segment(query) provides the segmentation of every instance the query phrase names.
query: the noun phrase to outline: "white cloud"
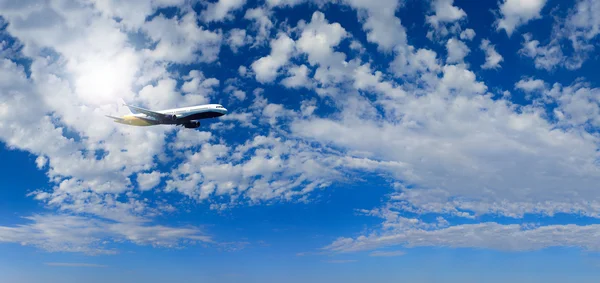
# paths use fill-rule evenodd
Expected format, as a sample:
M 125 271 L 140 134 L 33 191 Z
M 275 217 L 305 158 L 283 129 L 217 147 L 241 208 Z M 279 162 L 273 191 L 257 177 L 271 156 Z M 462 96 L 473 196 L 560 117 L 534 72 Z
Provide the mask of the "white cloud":
M 362 13 L 367 14 L 363 17 L 363 28 L 367 33 L 367 41 L 377 43 L 380 50 L 391 51 L 396 45 L 406 45 L 406 31 L 399 18 L 395 17 L 395 13 L 402 3 L 396 0 L 383 0 L 379 1 L 357 0 L 344 0 L 344 3 L 359 11 L 359 17 Z
M 476 34 L 474 30 L 469 28 L 461 32 L 460 37 L 460 39 L 465 40 L 472 40 L 475 36 Z
M 211 238 L 202 234 L 197 228 L 170 228 L 162 226 L 147 226 L 141 223 L 117 223 L 82 217 L 62 215 L 36 215 L 26 218 L 33 223 L 19 225 L 12 227 L 0 226 L 0 242 L 11 243 L 17 243 L 24 246 L 34 246 L 50 252 L 79 252 L 89 254 L 113 254 L 118 252 L 109 245 L 121 241 L 131 242 L 141 245 L 151 245 L 157 247 L 176 247 L 183 241 L 191 242 L 208 243 L 212 242 Z
M 312 16 L 311 21 L 308 25 L 304 26 L 300 37 L 297 42 L 297 48 L 302 52 L 308 54 L 308 60 L 311 65 L 322 64 L 323 61 L 328 60 L 333 52 L 333 48 L 337 46 L 348 35 L 344 28 L 338 23 L 329 24 L 325 18 L 324 14 L 320 12 L 314 12 Z
M 336 155 L 317 151 L 306 143 L 301 141 L 272 136 L 259 136 L 235 147 L 205 144 L 200 151 L 186 156 L 185 160 L 172 172 L 170 178 L 167 182 L 167 191 L 178 191 L 198 201 L 213 201 L 214 196 L 228 196 L 231 200 L 231 205 L 241 202 L 257 203 L 279 199 L 288 201 L 300 199 L 317 188 L 326 186 L 331 182 L 342 178 L 342 174 L 337 170 L 342 170 L 345 164 L 340 164 Z M 278 125 L 280 119 L 292 113 L 276 104 L 268 104 L 260 110 L 264 113 L 265 123 L 275 123 L 274 128 Z
M 152 14 L 156 9 L 171 6 L 179 6 L 185 2 L 185 0 L 155 0 L 151 1 L 139 0 L 122 1 L 118 0 L 92 0 L 94 7 L 110 18 L 117 17 L 121 19 L 120 25 L 121 24 L 130 30 L 136 30 L 143 26 L 146 18 Z
M 36 159 L 36 167 L 39 169 L 43 169 L 46 165 L 48 161 L 46 157 L 42 156 L 38 156 Z
M 431 82 L 433 89 L 400 91 L 379 73 L 371 74 L 369 68 L 361 67 L 354 78 L 354 88 L 361 89 L 388 84 L 386 88 L 380 88 L 375 104 L 365 103 L 348 90 L 339 105 L 344 107 L 332 118 L 305 117 L 293 120 L 291 130 L 294 135 L 348 152 L 357 152 L 377 162 L 403 162 L 395 166 L 379 164 L 378 168 L 388 172 L 392 177 L 415 188 L 402 190 L 395 198 L 403 203 L 400 209 L 420 214 L 429 213 L 447 213 L 461 217 L 486 214 L 498 214 L 510 217 L 521 217 L 526 213 L 552 214 L 562 212 L 597 216 L 600 201 L 591 195 L 595 183 L 600 177 L 600 170 L 595 164 L 597 138 L 578 127 L 564 130 L 555 129 L 556 125 L 546 120 L 546 110 L 541 106 L 518 107 L 505 100 L 493 100 L 487 92 L 487 86 L 477 80 L 475 74 L 463 65 L 445 65 L 442 78 Z M 596 90 L 579 87 L 557 91 L 565 106 L 560 107 L 568 124 L 596 123 L 598 105 L 592 98 Z M 409 85 L 403 84 L 399 89 L 408 89 Z M 384 106 L 382 111 L 374 109 L 379 105 Z M 564 187 L 570 187 L 569 194 L 564 191 Z M 368 170 L 374 167 L 361 167 Z
M 247 68 L 244 66 L 239 66 L 238 71 L 238 73 L 241 75 L 239 76 L 245 77 L 247 73 Z
M 278 7 L 284 6 L 291 7 L 299 4 L 306 1 L 307 0 L 266 0 L 266 3 L 270 6 L 275 7 L 280 6 Z
M 455 38 L 452 38 L 447 41 L 446 45 L 447 53 L 448 51 L 448 56 L 446 60 L 447 63 L 459 63 L 463 62 L 465 57 L 467 56 L 470 51 L 470 50 L 466 45 L 465 43 Z
M 539 79 L 527 78 L 521 80 L 515 84 L 515 88 L 520 89 L 526 92 L 542 91 L 546 90 L 546 85 L 544 81 Z
M 301 88 L 299 87 L 311 88 L 310 82 L 308 76 L 309 69 L 304 64 L 299 66 L 291 67 L 287 72 L 292 76 L 286 77 L 288 78 L 283 79 L 281 83 L 285 86 L 289 88 Z
M 490 222 L 475 224 L 465 224 L 452 226 L 444 228 L 425 229 L 413 224 L 409 224 L 405 221 L 399 222 L 393 221 L 390 225 L 398 222 L 399 226 L 394 226 L 381 233 L 375 233 L 354 238 L 339 238 L 323 249 L 333 252 L 350 252 L 368 250 L 391 246 L 419 247 L 434 246 L 440 246 L 456 248 L 480 248 L 504 251 L 530 251 L 553 247 L 577 247 L 592 251 L 600 251 L 600 245 L 592 237 L 599 232 L 600 225 L 555 225 L 541 226 L 530 228 L 525 225 L 511 224 L 506 225 Z M 423 224 L 418 219 L 411 219 L 412 223 Z
M 212 140 L 213 136 L 211 132 L 204 131 L 200 132 L 190 131 L 183 129 L 179 129 L 175 137 L 175 141 L 169 145 L 178 150 L 184 149 L 188 149 L 194 147 L 199 146 L 208 142 Z
M 137 181 L 139 185 L 140 186 L 138 186 L 140 190 L 145 191 L 152 189 L 158 185 L 160 183 L 161 179 L 165 174 L 162 173 L 158 171 L 154 171 L 150 173 L 138 173 L 137 176 Z
M 438 87 L 439 90 L 443 92 L 448 92 L 453 91 L 457 93 L 457 95 L 468 96 L 476 94 L 484 94 L 487 88 L 484 83 L 477 81 L 474 73 L 469 70 L 465 69 L 464 66 L 456 65 L 447 65 L 443 67 L 443 76 Z
M 591 126 L 595 129 L 600 128 L 600 99 L 598 98 L 600 94 L 600 88 L 590 88 L 586 84 L 580 83 L 565 87 L 559 84 L 555 83 L 550 91 L 545 92 L 548 98 L 554 101 L 560 106 L 554 110 L 560 120 L 559 125 L 580 126 Z
M 230 45 L 229 46 L 234 53 L 237 53 L 239 48 L 251 43 L 252 39 L 251 37 L 246 34 L 246 30 L 244 29 L 240 29 L 234 28 L 236 29 L 233 29 L 228 32 L 229 36 L 226 42 Z
M 255 41 L 254 46 L 259 45 L 266 41 L 269 37 L 271 33 L 271 29 L 273 28 L 273 23 L 270 18 L 271 14 L 271 11 L 263 8 L 257 8 L 247 9 L 244 18 L 253 22 L 253 27 L 257 30 L 257 34 L 255 37 Z
M 497 19 L 496 23 L 498 31 L 502 29 L 510 36 L 518 27 L 527 23 L 532 20 L 541 18 L 540 13 L 542 9 L 546 4 L 546 0 L 504 0 L 500 7 L 501 18 Z
M 206 22 L 211 22 L 215 21 L 217 22 L 233 18 L 230 12 L 234 12 L 244 6 L 247 0 L 220 0 L 217 2 L 208 3 L 206 8 L 201 14 L 202 19 Z
M 266 83 L 271 82 L 277 78 L 279 69 L 286 64 L 295 48 L 295 42 L 284 33 L 279 33 L 277 39 L 271 41 L 271 51 L 270 55 L 261 58 L 253 62 L 251 66 L 256 76 L 256 80 L 262 83 Z
M 222 35 L 220 31 L 211 31 L 197 25 L 197 17 L 194 11 L 190 11 L 180 18 L 176 17 L 169 19 L 165 18 L 162 14 L 152 19 L 151 21 L 144 24 L 143 29 L 153 42 L 157 43 L 156 47 L 152 50 L 147 54 L 156 60 L 164 60 L 179 63 L 191 63 L 196 61 L 207 62 L 212 62 L 216 60 L 218 56 L 222 39 Z
M 439 63 L 436 52 L 423 48 L 415 50 L 411 45 L 407 49 L 400 49 L 394 60 L 390 64 L 390 68 L 396 76 L 404 76 L 413 77 L 418 74 L 428 74 L 437 72 L 441 69 Z
M 452 33 L 458 34 L 460 31 L 460 25 L 457 21 L 467 17 L 466 13 L 461 9 L 453 5 L 454 0 L 434 0 L 431 4 L 431 8 L 435 14 L 426 16 L 426 21 L 433 29 L 428 32 L 427 37 L 431 40 L 435 38 L 442 38 Z
M 203 73 L 197 70 L 190 70 L 188 75 L 181 77 L 185 80 L 181 88 L 185 95 L 184 97 L 178 99 L 188 100 L 183 103 L 187 104 L 201 101 L 206 101 L 211 94 L 215 91 L 214 88 L 220 85 L 220 81 L 214 78 L 206 78 Z
M 451 22 L 459 20 L 464 17 L 466 17 L 466 13 L 461 9 L 453 5 L 454 0 L 436 0 L 432 2 L 432 7 L 434 11 L 434 15 L 427 17 L 427 21 L 434 25 L 436 25 L 441 22 Z
M 570 29 L 571 33 L 570 32 L 569 37 L 573 42 L 574 49 L 579 49 L 594 48 L 593 46 L 589 46 L 589 41 L 597 36 L 600 32 L 600 18 L 597 16 L 600 11 L 600 4 L 598 1 L 590 0 L 579 0 L 571 13 L 567 19 L 567 29 Z
M 480 49 L 484 51 L 486 55 L 486 62 L 480 66 L 482 67 L 480 68 L 487 69 L 495 69 L 501 67 L 500 64 L 504 59 L 503 58 L 495 49 L 495 46 L 491 44 L 489 40 L 485 39 L 483 39 L 480 46 Z
M 561 65 L 569 70 L 575 70 L 580 68 L 590 55 L 596 48 L 592 41 L 600 34 L 600 21 L 594 16 L 600 12 L 600 4 L 594 1 L 580 0 L 576 4 L 569 12 L 566 19 L 556 19 L 553 29 L 551 40 L 545 45 L 540 44 L 539 40 L 532 40 L 533 36 L 528 33 L 523 35 L 524 37 L 523 47 L 518 53 L 534 59 L 536 68 L 550 71 Z M 572 51 L 564 52 L 562 47 L 567 39 L 571 42 Z
M 523 35 L 524 39 L 523 46 L 518 52 L 523 55 L 534 59 L 535 65 L 537 69 L 544 69 L 549 71 L 553 69 L 558 66 L 562 65 L 565 59 L 561 49 L 557 44 L 553 43 L 546 46 L 540 46 L 540 42 L 536 40 L 532 40 L 532 35 L 528 33 Z

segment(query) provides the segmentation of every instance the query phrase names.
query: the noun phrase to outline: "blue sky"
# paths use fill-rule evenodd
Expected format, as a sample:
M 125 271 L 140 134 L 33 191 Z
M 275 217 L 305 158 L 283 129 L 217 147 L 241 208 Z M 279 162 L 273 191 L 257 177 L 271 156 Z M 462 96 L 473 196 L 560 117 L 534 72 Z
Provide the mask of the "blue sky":
M 600 95 L 597 72 L 600 26 L 598 1 L 512 0 L 489 1 L 235 0 L 74 1 L 54 0 L 35 2 L 0 0 L 0 177 L 0 282 L 191 282 L 507 282 L 591 282 L 600 275 L 597 236 L 600 232 L 599 159 Z M 229 110 L 228 115 L 203 122 L 196 130 L 164 126 L 128 128 L 102 116 L 126 114 L 118 99 L 147 108 L 160 109 L 218 102 Z

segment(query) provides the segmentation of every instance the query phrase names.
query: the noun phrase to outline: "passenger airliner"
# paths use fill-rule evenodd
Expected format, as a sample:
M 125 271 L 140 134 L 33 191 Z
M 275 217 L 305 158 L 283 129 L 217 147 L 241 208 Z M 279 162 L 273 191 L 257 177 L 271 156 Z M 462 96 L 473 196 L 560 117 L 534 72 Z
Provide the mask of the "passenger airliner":
M 155 111 L 142 108 L 136 106 L 128 105 L 123 103 L 123 105 L 127 106 L 130 112 L 130 114 L 119 117 L 104 115 L 115 120 L 115 122 L 128 125 L 139 126 L 148 126 L 165 124 L 168 125 L 180 125 L 186 128 L 198 128 L 202 124 L 196 120 L 219 117 L 227 114 L 228 110 L 219 104 L 210 104 L 179 108 Z

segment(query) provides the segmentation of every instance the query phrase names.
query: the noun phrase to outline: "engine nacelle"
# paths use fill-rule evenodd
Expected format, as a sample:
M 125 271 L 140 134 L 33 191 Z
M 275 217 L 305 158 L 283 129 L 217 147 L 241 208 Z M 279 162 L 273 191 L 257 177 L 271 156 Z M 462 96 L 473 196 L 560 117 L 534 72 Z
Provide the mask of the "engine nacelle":
M 173 121 L 174 121 L 178 118 L 177 117 L 174 113 L 173 115 L 170 115 L 169 118 Z
M 200 122 L 196 121 L 192 121 L 188 123 L 185 123 L 184 126 L 186 128 L 197 128 L 201 126 Z

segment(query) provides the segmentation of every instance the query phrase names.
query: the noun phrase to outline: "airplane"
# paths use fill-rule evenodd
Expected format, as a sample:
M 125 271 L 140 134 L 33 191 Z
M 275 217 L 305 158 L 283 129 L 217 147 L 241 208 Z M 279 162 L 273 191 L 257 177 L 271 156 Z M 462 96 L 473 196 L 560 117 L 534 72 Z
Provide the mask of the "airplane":
M 118 123 L 135 126 L 171 125 L 182 126 L 186 128 L 197 128 L 201 126 L 200 119 L 215 118 L 227 114 L 228 110 L 219 104 L 210 104 L 154 111 L 123 103 L 129 110 L 130 114 L 119 117 L 109 115 L 105 115 Z

